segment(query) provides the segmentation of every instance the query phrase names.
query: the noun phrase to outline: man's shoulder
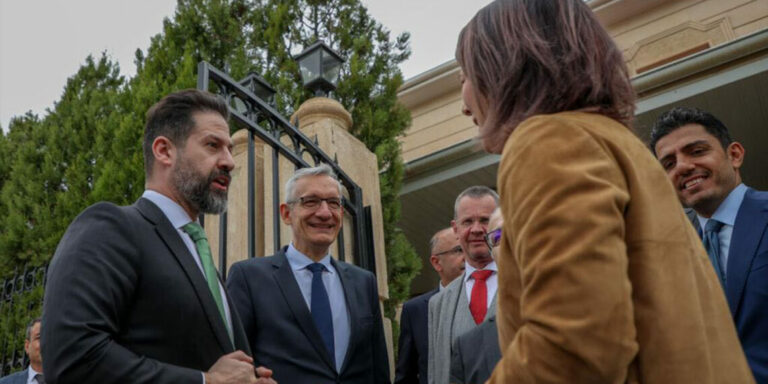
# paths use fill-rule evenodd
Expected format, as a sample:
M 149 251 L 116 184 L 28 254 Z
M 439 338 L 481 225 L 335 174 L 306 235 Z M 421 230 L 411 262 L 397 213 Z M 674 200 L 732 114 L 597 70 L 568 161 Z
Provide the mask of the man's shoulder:
M 765 205 L 768 205 L 768 191 L 763 191 L 750 188 L 748 188 L 746 194 L 745 193 L 745 198 L 747 198 L 755 200 Z
M 434 289 L 429 291 L 412 298 L 406 301 L 403 305 L 403 311 L 411 310 L 411 309 L 419 306 L 424 305 L 428 302 L 430 298 L 438 293 L 438 289 Z
M 244 260 L 236 262 L 230 267 L 231 270 L 235 270 L 242 269 L 246 270 L 257 269 L 262 269 L 270 267 L 277 262 L 286 259 L 280 254 L 276 254 L 268 256 L 260 257 L 254 257 Z
M 0 384 L 26 383 L 26 379 L 28 374 L 28 368 L 21 371 L 16 372 L 7 376 L 0 378 Z
M 370 278 L 375 280 L 375 275 L 371 272 L 367 270 L 349 263 L 342 261 L 334 260 L 334 266 L 339 272 L 343 272 L 353 277 L 364 278 Z
M 458 297 L 458 293 L 461 291 L 463 284 L 465 275 L 461 274 L 460 276 L 455 279 L 450 283 L 441 291 L 436 294 L 429 299 L 429 310 L 431 311 L 435 310 L 441 306 L 443 302 L 449 298 L 453 298 Z

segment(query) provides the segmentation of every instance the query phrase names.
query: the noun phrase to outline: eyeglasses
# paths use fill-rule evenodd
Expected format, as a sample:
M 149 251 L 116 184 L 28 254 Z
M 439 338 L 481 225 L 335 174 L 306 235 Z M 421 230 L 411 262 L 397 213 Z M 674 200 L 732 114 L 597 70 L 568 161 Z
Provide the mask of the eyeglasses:
M 464 251 L 463 250 L 460 245 L 459 247 L 458 245 L 448 250 L 432 254 L 435 256 L 439 256 L 447 254 L 452 254 L 461 253 Z
M 309 196 L 307 197 L 301 197 L 296 200 L 290 201 L 289 200 L 288 204 L 294 204 L 298 202 L 302 208 L 309 209 L 319 209 L 322 203 L 322 202 L 326 202 L 329 209 L 335 211 L 340 210 L 342 206 L 342 202 L 340 198 L 321 198 L 313 196 Z
M 485 236 L 485 240 L 488 247 L 492 249 L 493 248 L 499 245 L 501 237 L 502 229 L 503 228 L 498 228 L 488 232 Z

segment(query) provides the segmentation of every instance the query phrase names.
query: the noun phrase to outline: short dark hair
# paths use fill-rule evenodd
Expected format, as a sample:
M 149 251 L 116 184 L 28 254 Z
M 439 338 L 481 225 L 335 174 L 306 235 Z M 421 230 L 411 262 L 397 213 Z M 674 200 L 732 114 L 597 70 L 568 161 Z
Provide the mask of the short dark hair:
M 707 132 L 717 138 L 724 150 L 730 145 L 733 141 L 726 126 L 721 121 L 711 114 L 695 107 L 675 107 L 664 113 L 659 116 L 651 131 L 651 136 L 649 145 L 652 152 L 656 155 L 655 147 L 659 140 L 673 131 L 685 125 L 692 124 L 702 125 Z
M 464 74 L 471 82 L 474 88 L 488 103 L 485 121 L 481 130 L 483 138 L 495 143 L 492 152 L 500 152 L 509 135 L 524 120 L 534 115 L 585 109 L 590 109 L 612 118 L 629 127 L 634 114 L 634 93 L 622 53 L 583 0 L 496 0 L 480 10 L 462 30 L 459 36 L 455 56 Z
M 31 330 L 34 325 L 41 322 L 41 317 L 35 317 L 37 318 L 33 318 L 28 324 L 26 328 L 26 340 L 30 340 L 31 336 Z
M 198 112 L 218 112 L 226 121 L 229 116 L 227 105 L 223 98 L 208 92 L 195 89 L 188 89 L 169 94 L 150 108 L 147 113 L 143 144 L 143 153 L 146 176 L 151 176 L 154 159 L 152 148 L 153 141 L 160 136 L 166 137 L 178 146 L 184 146 L 190 133 L 195 126 L 195 122 L 192 115 Z
M 492 189 L 486 186 L 478 185 L 469 187 L 460 193 L 457 197 L 454 204 L 454 219 L 458 219 L 458 207 L 460 202 L 464 197 L 468 197 L 478 199 L 488 196 L 493 198 L 496 206 L 499 207 L 499 197 L 497 193 Z

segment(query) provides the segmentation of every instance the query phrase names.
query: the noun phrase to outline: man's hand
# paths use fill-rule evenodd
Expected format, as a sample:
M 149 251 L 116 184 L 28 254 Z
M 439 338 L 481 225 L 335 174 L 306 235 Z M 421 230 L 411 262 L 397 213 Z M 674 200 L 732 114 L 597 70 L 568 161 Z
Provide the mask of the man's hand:
M 253 359 L 240 350 L 220 357 L 208 371 L 204 373 L 206 384 L 237 384 L 246 383 L 251 384 L 263 382 L 257 381 L 253 364 Z M 267 370 L 269 375 L 267 379 L 271 376 L 271 371 Z M 270 383 L 268 380 L 262 383 Z
M 257 384 L 277 384 L 277 382 L 271 378 L 272 374 L 271 370 L 264 367 L 257 367 L 255 371 L 256 373 L 257 378 L 258 376 Z

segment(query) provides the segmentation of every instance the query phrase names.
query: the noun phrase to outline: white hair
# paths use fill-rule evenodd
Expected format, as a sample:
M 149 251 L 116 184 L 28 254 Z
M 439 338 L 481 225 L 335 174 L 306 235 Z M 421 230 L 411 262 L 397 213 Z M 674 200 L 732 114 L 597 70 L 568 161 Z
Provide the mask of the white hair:
M 322 163 L 314 167 L 299 168 L 286 183 L 285 188 L 285 198 L 287 203 L 295 202 L 296 198 L 295 193 L 295 184 L 300 179 L 311 176 L 327 176 L 333 179 L 337 183 L 340 197 L 342 196 L 342 186 L 332 168 L 328 164 Z

